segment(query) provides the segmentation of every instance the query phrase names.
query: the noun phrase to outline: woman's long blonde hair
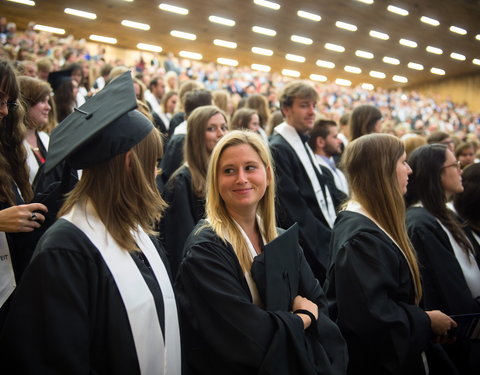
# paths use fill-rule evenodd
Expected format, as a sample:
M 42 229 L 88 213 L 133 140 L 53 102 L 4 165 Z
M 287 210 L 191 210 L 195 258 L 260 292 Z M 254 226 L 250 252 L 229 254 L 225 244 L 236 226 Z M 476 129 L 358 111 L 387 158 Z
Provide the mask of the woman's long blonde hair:
M 103 163 L 84 169 L 81 180 L 69 194 L 58 215 L 61 216 L 69 212 L 76 203 L 84 203 L 88 200 L 92 203 L 99 217 L 108 231 L 121 247 L 130 251 L 139 249 L 131 233 L 140 225 L 148 234 L 154 234 L 154 222 L 159 220 L 167 205 L 158 192 L 155 180 L 155 169 L 157 161 L 163 153 L 163 149 L 161 137 L 157 129 L 153 129 L 148 135 L 131 149 L 131 156 L 129 169 L 125 165 L 125 154 L 121 154 Z
M 243 271 L 250 271 L 252 260 L 248 246 L 236 224 L 229 213 L 223 200 L 220 194 L 218 182 L 219 170 L 219 164 L 222 154 L 227 148 L 242 145 L 248 145 L 252 147 L 258 155 L 266 169 L 269 182 L 264 195 L 260 201 L 258 206 L 257 213 L 263 222 L 263 234 L 267 242 L 272 241 L 277 236 L 275 212 L 275 185 L 272 159 L 269 148 L 258 134 L 247 130 L 235 130 L 224 136 L 217 144 L 214 149 L 208 166 L 206 204 L 205 208 L 208 224 L 220 238 L 229 240 L 237 256 Z
M 422 292 L 419 267 L 415 251 L 409 239 L 406 229 L 405 220 L 406 210 L 403 195 L 399 185 L 396 172 L 397 162 L 405 152 L 403 144 L 397 137 L 386 134 L 368 134 L 353 141 L 348 145 L 342 158 L 342 162 L 347 179 L 352 192 L 352 198 L 360 203 L 367 212 L 396 242 L 405 256 L 409 264 L 414 284 L 417 303 L 421 300 Z

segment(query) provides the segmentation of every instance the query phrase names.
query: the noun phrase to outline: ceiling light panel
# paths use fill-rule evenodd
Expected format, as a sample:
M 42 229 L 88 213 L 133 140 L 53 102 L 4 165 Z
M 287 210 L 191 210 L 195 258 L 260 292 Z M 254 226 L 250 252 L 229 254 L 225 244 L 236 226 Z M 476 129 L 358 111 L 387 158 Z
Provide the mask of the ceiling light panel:
M 420 19 L 421 22 L 434 26 L 439 26 L 440 24 L 441 23 L 437 20 L 426 16 L 422 16 Z
M 344 70 L 350 73 L 356 74 L 360 74 L 362 72 L 361 68 L 353 66 L 347 65 L 344 68 Z
M 445 75 L 445 70 L 438 68 L 432 67 L 430 70 L 431 73 L 438 75 Z
M 253 63 L 255 64 L 251 64 L 251 68 L 254 70 L 265 72 L 270 72 L 271 68 L 271 67 L 267 65 L 257 64 Z
M 383 62 L 394 65 L 398 65 L 400 64 L 400 60 L 396 58 L 386 56 L 382 58 Z
M 419 45 L 414 41 L 403 38 L 399 40 L 399 44 L 412 48 L 415 48 Z
M 291 41 L 298 43 L 304 44 L 307 45 L 311 45 L 313 42 L 313 40 L 309 38 L 301 36 L 295 35 L 291 35 Z
M 156 52 L 158 53 L 162 52 L 163 48 L 159 46 L 155 45 L 148 44 L 144 43 L 138 43 L 136 48 L 147 51 Z
M 37 24 L 32 28 L 35 30 L 39 31 L 43 31 L 61 35 L 65 34 L 65 30 L 60 28 L 53 27 L 44 25 Z
M 215 45 L 227 48 L 233 49 L 237 48 L 237 43 L 234 42 L 217 39 L 216 39 L 213 41 L 214 45 Z
M 182 15 L 188 15 L 189 11 L 188 9 L 176 6 L 166 3 L 161 3 L 158 8 L 164 11 L 170 12 Z
M 345 48 L 343 46 L 331 43 L 325 43 L 324 47 L 329 50 L 337 52 L 341 52 L 340 53 L 345 51 Z
M 272 29 L 270 29 L 258 26 L 253 26 L 252 29 L 253 32 L 265 35 L 270 36 L 272 37 L 276 35 L 276 31 Z
M 374 54 L 370 52 L 361 50 L 356 50 L 355 53 L 356 56 L 367 59 L 372 59 L 374 58 Z
M 107 37 L 93 34 L 89 36 L 89 39 L 94 41 L 111 44 L 115 44 L 117 43 L 117 39 L 112 37 Z
M 480 34 L 477 34 L 475 37 L 476 40 L 480 40 Z
M 127 20 L 122 20 L 121 23 L 124 26 L 133 28 L 147 31 L 150 30 L 150 25 L 138 22 Z
M 333 62 L 322 60 L 317 60 L 316 63 L 317 66 L 325 68 L 332 69 L 336 66 L 335 65 Z
M 35 2 L 34 1 L 26 0 L 6 0 L 8 1 L 21 4 L 31 6 L 35 6 Z
M 238 66 L 238 64 L 239 64 L 237 60 L 233 59 L 225 58 L 221 58 L 221 57 L 216 59 L 219 64 L 231 66 Z
M 370 5 L 374 3 L 374 0 L 356 0 L 356 1 L 366 4 Z
M 466 35 L 467 33 L 468 32 L 464 29 L 456 26 L 450 26 L 449 30 L 454 33 L 462 35 Z
M 480 59 L 476 58 L 472 60 L 472 63 L 476 65 L 480 65 Z
M 352 84 L 350 80 L 338 78 L 335 81 L 335 82 L 337 85 L 346 86 L 351 86 L 351 84 Z
M 286 54 L 285 57 L 287 60 L 297 62 L 303 63 L 306 60 L 305 57 L 297 55 L 291 54 Z
M 282 75 L 296 78 L 300 77 L 300 72 L 295 70 L 287 69 L 282 69 Z
M 430 53 L 439 55 L 443 54 L 443 50 L 437 47 L 431 46 L 427 46 L 426 49 L 426 51 Z
M 327 81 L 327 77 L 323 75 L 314 74 L 310 74 L 309 78 L 314 81 L 322 82 L 326 82 Z
M 188 51 L 180 51 L 179 54 L 179 56 L 186 58 L 198 60 L 200 60 L 203 58 L 202 54 L 194 52 Z
M 369 74 L 370 76 L 375 78 L 384 79 L 386 76 L 386 74 L 382 72 L 376 71 L 370 71 Z
M 390 5 L 387 8 L 388 11 L 402 16 L 406 16 L 410 13 L 407 10 L 396 6 Z
M 94 13 L 74 9 L 70 8 L 65 8 L 64 11 L 67 14 L 76 16 L 93 20 L 97 18 L 97 15 Z
M 273 54 L 273 50 L 268 49 L 259 47 L 252 47 L 251 51 L 256 54 L 258 54 L 268 56 L 272 56 Z
M 339 28 L 354 32 L 355 30 L 356 32 L 358 28 L 355 25 L 340 21 L 336 21 L 335 26 Z
M 389 35 L 388 34 L 373 30 L 370 30 L 369 34 L 370 36 L 378 39 L 387 40 L 389 39 Z
M 196 35 L 191 33 L 184 32 L 176 30 L 172 30 L 170 33 L 170 35 L 176 37 L 184 39 L 192 40 L 196 40 Z
M 406 77 L 397 75 L 394 75 L 392 78 L 393 81 L 401 83 L 407 83 L 408 81 L 408 79 Z
M 407 66 L 408 66 L 408 68 L 415 70 L 423 70 L 424 68 L 425 67 L 421 64 L 413 62 L 409 62 Z
M 461 61 L 465 61 L 466 59 L 467 58 L 463 55 L 458 53 L 452 52 L 450 55 L 451 58 L 457 60 Z
M 230 19 L 225 18 L 213 15 L 210 15 L 208 19 L 209 19 L 210 22 L 219 24 L 231 27 L 235 26 L 235 21 Z
M 321 16 L 320 15 L 305 11 L 301 10 L 300 10 L 296 12 L 298 16 L 312 21 L 318 22 L 321 20 Z
M 254 0 L 254 3 L 257 5 L 269 8 L 274 10 L 278 10 L 280 9 L 280 5 L 274 2 L 269 1 L 265 0 Z
M 374 85 L 369 83 L 362 83 L 361 87 L 366 90 L 372 90 L 374 89 Z

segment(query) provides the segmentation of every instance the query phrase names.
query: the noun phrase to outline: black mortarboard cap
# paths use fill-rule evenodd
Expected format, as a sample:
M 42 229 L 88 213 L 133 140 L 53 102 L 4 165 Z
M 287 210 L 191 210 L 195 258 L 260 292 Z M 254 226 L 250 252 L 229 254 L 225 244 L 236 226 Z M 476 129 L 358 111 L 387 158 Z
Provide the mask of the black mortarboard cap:
M 74 112 L 69 115 L 55 128 L 50 137 L 50 143 L 45 166 L 45 173 L 49 172 L 65 158 L 73 169 L 82 169 L 104 162 L 116 156 L 126 152 L 138 143 L 154 129 L 153 125 L 144 115 L 137 111 L 133 111 L 137 105 L 130 71 L 126 72 L 114 80 L 79 108 L 75 108 Z
M 69 79 L 71 79 L 72 69 L 68 69 L 66 70 L 62 70 L 58 71 L 50 72 L 47 79 L 52 88 L 53 91 L 56 91 L 61 84 Z
M 263 253 L 255 258 L 252 266 L 251 273 L 263 302 L 266 310 L 271 311 L 281 310 L 282 311 L 290 311 L 292 306 L 293 300 L 298 294 L 300 274 L 300 264 L 298 234 L 298 226 L 295 222 L 289 229 L 282 233 L 272 241 L 265 245 Z

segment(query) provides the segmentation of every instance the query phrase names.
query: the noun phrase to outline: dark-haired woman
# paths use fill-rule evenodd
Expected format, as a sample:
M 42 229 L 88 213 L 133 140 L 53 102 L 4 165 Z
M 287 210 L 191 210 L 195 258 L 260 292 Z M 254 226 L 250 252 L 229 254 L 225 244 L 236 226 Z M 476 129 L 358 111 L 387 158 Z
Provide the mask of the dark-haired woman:
M 419 148 L 413 152 L 408 161 L 414 171 L 410 178 L 406 200 L 408 208 L 407 215 L 407 227 L 410 238 L 419 258 L 424 289 L 423 303 L 426 309 L 439 309 L 450 315 L 476 313 L 480 313 L 480 260 L 478 252 L 466 235 L 455 213 L 447 207 L 447 203 L 454 195 L 463 192 L 461 168 L 453 153 L 444 144 L 431 144 Z M 462 374 L 477 374 L 480 367 L 480 348 L 477 343 L 473 343 L 457 338 L 457 343 L 444 346 Z

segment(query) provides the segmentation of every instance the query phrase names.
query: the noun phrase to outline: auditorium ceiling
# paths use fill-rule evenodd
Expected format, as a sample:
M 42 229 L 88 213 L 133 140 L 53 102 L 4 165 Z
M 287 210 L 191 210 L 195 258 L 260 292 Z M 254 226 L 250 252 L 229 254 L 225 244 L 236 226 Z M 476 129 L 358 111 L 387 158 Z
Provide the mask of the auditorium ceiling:
M 138 42 L 163 47 L 163 53 L 173 52 L 177 57 L 181 51 L 194 52 L 201 55 L 202 62 L 216 62 L 218 58 L 237 61 L 240 66 L 270 67 L 272 72 L 299 75 L 303 78 L 327 79 L 331 82 L 342 78 L 341 83 L 356 85 L 364 83 L 387 88 L 407 86 L 467 74 L 478 73 L 480 69 L 480 1 L 476 0 L 302 0 L 271 0 L 280 6 L 275 9 L 256 4 L 259 0 L 62 0 L 35 0 L 35 7 L 2 0 L 0 14 L 17 23 L 18 28 L 23 29 L 30 21 L 63 29 L 77 38 L 89 39 L 92 34 L 115 38 L 117 47 L 136 49 Z M 96 19 L 88 19 L 64 13 L 66 7 L 96 14 Z M 160 3 L 185 8 L 189 13 L 183 15 L 160 9 Z M 123 19 L 148 25 L 150 30 L 141 30 L 121 25 Z M 233 27 L 209 21 L 211 15 L 234 21 Z M 171 35 L 172 30 L 194 34 L 195 40 L 179 38 Z M 273 36 L 252 32 L 254 26 L 269 29 Z M 252 52 L 253 47 L 267 50 L 271 57 Z M 302 17 L 309 14 L 319 16 L 321 20 L 313 20 Z M 221 44 L 236 48 L 215 45 L 214 40 Z M 393 13 L 390 9 L 404 14 Z

